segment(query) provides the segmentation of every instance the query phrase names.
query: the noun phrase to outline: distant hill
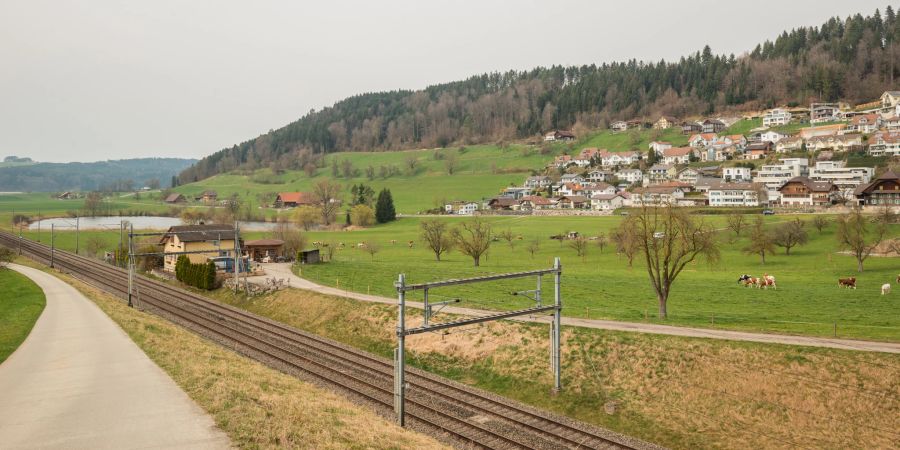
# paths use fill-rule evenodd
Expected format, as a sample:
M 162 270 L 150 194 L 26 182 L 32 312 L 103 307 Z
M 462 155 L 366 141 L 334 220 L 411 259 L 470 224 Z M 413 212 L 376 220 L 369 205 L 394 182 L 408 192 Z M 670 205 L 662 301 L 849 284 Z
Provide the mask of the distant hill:
M 27 165 L 36 164 L 31 158 L 24 157 L 10 156 L 6 156 L 0 163 L 0 168 L 5 167 L 11 167 Z
M 71 191 L 112 190 L 116 191 L 137 189 L 155 181 L 162 187 L 168 187 L 173 176 L 197 161 L 193 159 L 165 158 L 148 158 L 104 161 L 85 163 L 76 162 L 70 163 L 34 163 L 20 162 L 22 158 L 0 164 L 0 191 L 45 192 Z
M 709 46 L 677 61 L 630 61 L 566 67 L 558 66 L 478 75 L 459 81 L 430 86 L 424 89 L 371 93 L 353 96 L 317 111 L 313 111 L 286 126 L 208 156 L 180 174 L 180 183 L 188 183 L 237 169 L 256 169 L 262 167 L 300 169 L 311 161 L 311 155 L 335 152 L 428 148 L 505 141 L 532 137 L 551 129 L 574 129 L 580 136 L 586 130 L 604 127 L 614 120 L 667 115 L 682 117 L 726 111 L 756 110 L 786 104 L 805 104 L 811 101 L 843 101 L 857 103 L 875 100 L 885 90 L 896 89 L 895 80 L 900 79 L 900 66 L 893 41 L 900 40 L 900 21 L 890 6 L 869 16 L 858 14 L 842 19 L 835 17 L 816 27 L 799 27 L 760 44 L 743 55 L 715 55 Z M 738 32 L 752 32 L 752 26 Z

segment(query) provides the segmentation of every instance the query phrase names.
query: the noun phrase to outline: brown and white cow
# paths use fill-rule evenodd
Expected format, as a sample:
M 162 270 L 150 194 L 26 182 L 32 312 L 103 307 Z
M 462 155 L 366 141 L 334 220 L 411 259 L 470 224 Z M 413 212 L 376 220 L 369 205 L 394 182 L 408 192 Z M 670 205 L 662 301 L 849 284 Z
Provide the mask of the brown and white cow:
M 747 287 L 751 287 L 757 285 L 758 281 L 758 279 L 749 275 L 745 274 L 743 274 L 737 281 Z
M 849 277 L 847 278 L 841 278 L 838 280 L 839 284 L 839 287 L 845 287 L 849 289 L 849 288 L 856 289 L 856 278 L 854 277 Z
M 766 288 L 766 289 L 770 286 L 777 290 L 777 286 L 776 284 L 775 277 L 767 274 L 764 274 L 758 281 L 758 287 L 761 288 Z

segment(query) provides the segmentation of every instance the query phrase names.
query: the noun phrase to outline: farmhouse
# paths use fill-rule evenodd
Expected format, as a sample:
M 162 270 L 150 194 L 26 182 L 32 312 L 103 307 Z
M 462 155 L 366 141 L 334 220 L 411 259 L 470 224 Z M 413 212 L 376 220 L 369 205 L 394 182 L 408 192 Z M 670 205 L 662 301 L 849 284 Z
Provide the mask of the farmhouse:
M 282 192 L 277 194 L 274 203 L 274 207 L 279 208 L 289 208 L 291 207 L 315 205 L 316 203 L 312 194 L 307 192 Z
M 635 151 L 611 152 L 604 151 L 600 153 L 601 161 L 601 165 L 605 167 L 609 167 L 624 166 L 632 164 L 636 162 L 640 159 L 641 155 L 639 152 Z
M 165 203 L 173 204 L 182 203 L 186 202 L 186 198 L 182 194 L 176 193 L 172 193 L 167 196 L 164 200 Z
M 771 142 L 759 142 L 748 145 L 745 149 L 744 154 L 744 159 L 750 160 L 757 159 L 765 159 L 771 152 L 772 146 Z
M 686 121 L 681 123 L 680 127 L 681 127 L 683 135 L 689 135 L 697 133 L 701 133 L 704 127 L 700 123 L 692 121 Z
M 883 109 L 893 108 L 900 104 L 900 91 L 885 91 L 880 98 L 881 104 Z
M 560 183 L 561 185 L 567 183 L 584 183 L 585 179 L 581 175 L 575 174 L 565 174 L 561 176 Z
M 204 202 L 205 203 L 214 203 L 217 198 L 217 192 L 212 190 L 203 191 L 199 196 L 195 197 L 195 200 Z
M 538 196 L 527 196 L 522 198 L 519 204 L 519 208 L 526 211 L 533 210 L 540 210 L 552 208 L 554 206 L 554 202 L 550 199 L 544 197 Z
M 900 177 L 892 171 L 888 171 L 867 184 L 861 185 L 856 189 L 854 193 L 858 202 L 863 205 L 891 205 L 900 206 Z
M 616 193 L 614 194 L 598 194 L 591 197 L 591 209 L 603 211 L 612 211 L 625 205 L 625 198 L 620 194 Z
M 778 189 L 780 196 L 780 204 L 786 206 L 825 206 L 833 204 L 838 194 L 838 188 L 833 183 L 822 181 L 813 181 L 807 177 L 802 176 L 793 178 L 786 182 L 782 187 Z
M 445 213 L 449 214 L 464 215 L 471 215 L 475 213 L 478 209 L 478 203 L 474 202 L 455 201 L 450 203 L 449 203 L 444 206 Z
M 653 129 L 667 129 L 677 125 L 676 118 L 669 116 L 661 116 L 653 125 Z
M 519 201 L 515 199 L 507 197 L 497 197 L 489 200 L 487 204 L 487 207 L 492 210 L 511 210 L 519 205 Z
M 77 198 L 77 195 L 71 192 L 67 191 L 60 194 L 55 197 L 58 199 L 65 200 Z
M 725 129 L 726 125 L 723 121 L 716 119 L 705 119 L 701 124 L 703 133 L 717 133 Z
M 611 123 L 610 128 L 613 132 L 619 132 L 626 131 L 628 128 L 628 123 L 624 121 L 620 120 L 619 121 L 615 121 Z
M 552 142 L 553 141 L 570 141 L 575 140 L 575 136 L 572 132 L 568 131 L 559 130 L 555 130 L 548 133 L 544 135 L 544 141 Z
M 204 252 L 185 255 L 194 263 L 202 263 L 213 257 L 225 256 L 234 257 L 235 237 L 234 228 L 228 225 L 208 224 L 199 225 L 186 225 L 170 227 L 165 235 L 160 239 L 159 244 L 163 246 L 164 258 L 164 270 L 174 272 L 178 256 L 177 252 L 193 252 L 202 251 Z
M 677 172 L 676 179 L 681 182 L 692 184 L 697 181 L 700 175 L 699 170 L 689 167 L 687 167 L 682 169 Z

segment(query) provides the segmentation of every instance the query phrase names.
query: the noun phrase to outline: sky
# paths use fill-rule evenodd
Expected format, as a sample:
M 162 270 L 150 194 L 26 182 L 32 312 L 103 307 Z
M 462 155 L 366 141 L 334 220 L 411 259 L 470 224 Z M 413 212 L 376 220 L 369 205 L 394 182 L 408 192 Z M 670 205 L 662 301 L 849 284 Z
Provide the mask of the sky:
M 394 1 L 246 1 L 0 0 L 0 158 L 12 154 L 50 162 L 87 161 L 155 156 L 199 158 L 292 122 L 312 109 L 320 109 L 351 95 L 375 91 L 420 88 L 481 73 L 553 65 L 577 65 L 634 59 L 651 61 L 677 59 L 709 44 L 715 53 L 738 55 L 792 27 L 820 24 L 830 17 L 860 13 L 867 15 L 887 4 L 885 0 L 763 0 L 735 2 L 704 0 L 658 1 Z

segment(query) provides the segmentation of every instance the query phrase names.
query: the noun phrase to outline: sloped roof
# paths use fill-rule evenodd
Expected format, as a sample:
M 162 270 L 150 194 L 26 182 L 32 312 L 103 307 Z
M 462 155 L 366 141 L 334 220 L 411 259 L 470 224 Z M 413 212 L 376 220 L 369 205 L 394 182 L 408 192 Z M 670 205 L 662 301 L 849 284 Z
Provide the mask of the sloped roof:
M 201 224 L 199 225 L 187 225 L 173 226 L 168 229 L 168 235 L 162 236 L 159 242 L 164 243 L 173 233 L 182 242 L 196 242 L 216 240 L 234 240 L 234 229 L 231 225 L 219 224 Z
M 685 156 L 690 154 L 694 150 L 690 147 L 677 147 L 673 148 L 670 148 L 663 151 L 663 157 L 672 157 Z
M 185 197 L 181 194 L 177 193 L 172 193 L 166 197 L 165 202 L 171 203 L 176 202 L 180 199 L 182 199 Z
M 277 195 L 283 203 L 287 203 L 310 204 L 315 203 L 315 201 L 312 194 L 307 192 L 282 192 Z

